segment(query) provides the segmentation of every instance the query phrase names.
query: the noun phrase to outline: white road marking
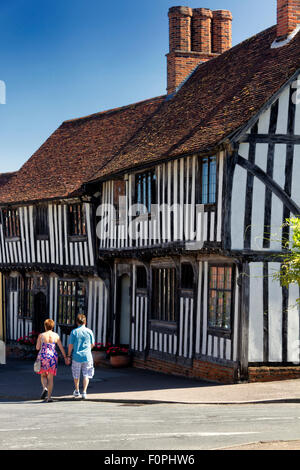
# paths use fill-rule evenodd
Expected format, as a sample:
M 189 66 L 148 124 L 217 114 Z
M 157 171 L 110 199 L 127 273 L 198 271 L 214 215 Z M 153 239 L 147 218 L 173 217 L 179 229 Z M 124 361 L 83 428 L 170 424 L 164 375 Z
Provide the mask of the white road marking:
M 32 428 L 12 428 L 0 429 L 0 432 L 6 432 L 15 431 L 20 432 L 27 431 L 38 430 L 42 429 L 40 427 L 34 428 L 30 427 Z
M 108 442 L 112 440 L 125 441 L 131 440 L 148 439 L 162 439 L 167 438 L 202 437 L 206 437 L 229 436 L 236 436 L 247 435 L 262 434 L 259 432 L 185 432 L 179 432 L 177 433 L 157 433 L 131 434 L 105 435 L 105 439 L 89 440 L 89 443 L 94 442 Z

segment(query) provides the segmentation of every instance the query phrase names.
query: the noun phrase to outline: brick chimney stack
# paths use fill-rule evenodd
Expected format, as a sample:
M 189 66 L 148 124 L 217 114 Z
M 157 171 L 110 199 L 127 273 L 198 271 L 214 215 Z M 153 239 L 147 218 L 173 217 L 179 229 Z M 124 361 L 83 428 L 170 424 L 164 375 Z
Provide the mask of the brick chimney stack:
M 187 77 L 199 63 L 205 62 L 215 57 L 231 48 L 232 44 L 232 16 L 230 12 L 226 10 L 211 11 L 210 9 L 202 8 L 193 9 L 184 6 L 170 7 L 169 14 L 169 52 L 167 55 L 167 90 L 168 94 L 173 93 L 176 89 Z
M 287 38 L 296 28 L 296 27 L 300 25 L 300 0 L 277 0 L 277 41 L 283 40 Z
M 212 21 L 213 15 L 211 10 L 203 8 L 192 9 L 193 18 L 192 19 L 192 47 L 193 51 L 198 52 L 203 52 L 211 55 L 212 49 Z
M 213 43 L 212 51 L 215 53 L 221 54 L 232 47 L 232 15 L 230 11 L 226 10 L 218 10 L 213 12 L 213 28 L 212 45 Z

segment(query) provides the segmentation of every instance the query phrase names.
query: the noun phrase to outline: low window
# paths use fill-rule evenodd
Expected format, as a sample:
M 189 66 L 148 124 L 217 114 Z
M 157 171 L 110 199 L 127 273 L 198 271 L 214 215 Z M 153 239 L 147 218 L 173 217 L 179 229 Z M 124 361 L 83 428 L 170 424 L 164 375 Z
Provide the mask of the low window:
M 25 307 L 24 316 L 28 318 L 33 318 L 34 314 L 34 277 L 26 277 L 25 280 L 25 294 L 24 292 L 25 298 Z
M 20 223 L 18 209 L 14 209 L 8 208 L 6 209 L 2 209 L 2 219 L 4 234 L 5 238 L 15 238 L 20 237 Z
M 194 285 L 193 286 L 194 275 L 192 266 L 189 264 L 182 264 L 181 267 L 181 288 L 184 289 L 189 289 L 189 290 L 193 289 Z
M 76 321 L 76 316 L 79 314 L 86 314 L 86 292 L 85 283 L 81 281 L 75 281 L 59 280 L 58 289 L 58 323 L 62 325 L 74 325 Z
M 176 322 L 176 272 L 175 268 L 154 268 L 153 271 L 153 288 L 152 319 L 161 321 L 172 322 Z
M 232 296 L 233 279 L 232 278 L 232 266 L 209 266 L 209 327 L 214 328 L 229 330 L 231 329 Z
M 137 289 L 147 289 L 147 273 L 146 268 L 142 266 L 138 266 L 136 269 L 136 285 Z
M 36 236 L 39 237 L 48 237 L 49 233 L 48 216 L 48 207 L 46 206 L 36 206 L 35 209 L 35 224 Z
M 82 204 L 73 204 L 68 206 L 69 216 L 69 235 L 72 236 L 86 236 L 87 233 L 86 228 L 86 219 L 83 206 Z
M 17 312 L 19 316 L 23 316 L 24 312 L 24 284 L 22 276 L 19 275 L 15 277 L 10 277 L 8 281 L 8 286 L 9 292 L 13 294 L 14 298 L 14 303 L 17 302 Z

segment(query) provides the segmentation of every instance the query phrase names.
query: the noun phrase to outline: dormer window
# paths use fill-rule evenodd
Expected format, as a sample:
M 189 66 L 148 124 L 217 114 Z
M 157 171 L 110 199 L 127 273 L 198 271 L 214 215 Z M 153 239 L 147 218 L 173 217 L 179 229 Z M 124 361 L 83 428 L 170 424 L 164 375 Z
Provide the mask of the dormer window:
M 68 206 L 69 216 L 69 235 L 72 236 L 81 236 L 85 237 L 87 235 L 86 226 L 86 219 L 84 209 L 82 204 L 78 203 L 74 204 L 72 204 Z
M 20 223 L 18 209 L 6 208 L 2 210 L 2 219 L 4 235 L 5 238 L 19 238 L 20 236 Z

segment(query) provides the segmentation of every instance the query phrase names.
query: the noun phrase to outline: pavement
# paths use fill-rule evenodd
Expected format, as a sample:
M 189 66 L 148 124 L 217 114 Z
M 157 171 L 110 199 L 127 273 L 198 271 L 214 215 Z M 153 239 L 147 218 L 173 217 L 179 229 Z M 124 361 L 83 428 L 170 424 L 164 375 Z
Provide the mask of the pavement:
M 261 383 L 245 383 L 230 385 L 224 385 L 176 376 L 166 375 L 161 373 L 132 368 L 117 369 L 96 367 L 94 377 L 89 384 L 87 399 L 91 401 L 127 403 L 145 404 L 154 403 L 199 404 L 220 404 L 281 403 L 300 403 L 300 379 Z M 0 401 L 26 401 L 39 400 L 41 390 L 40 377 L 33 372 L 33 362 L 27 360 L 9 359 L 6 365 L 0 365 Z M 71 374 L 71 368 L 59 363 L 57 376 L 55 377 L 53 395 L 54 400 L 73 400 L 73 382 Z

